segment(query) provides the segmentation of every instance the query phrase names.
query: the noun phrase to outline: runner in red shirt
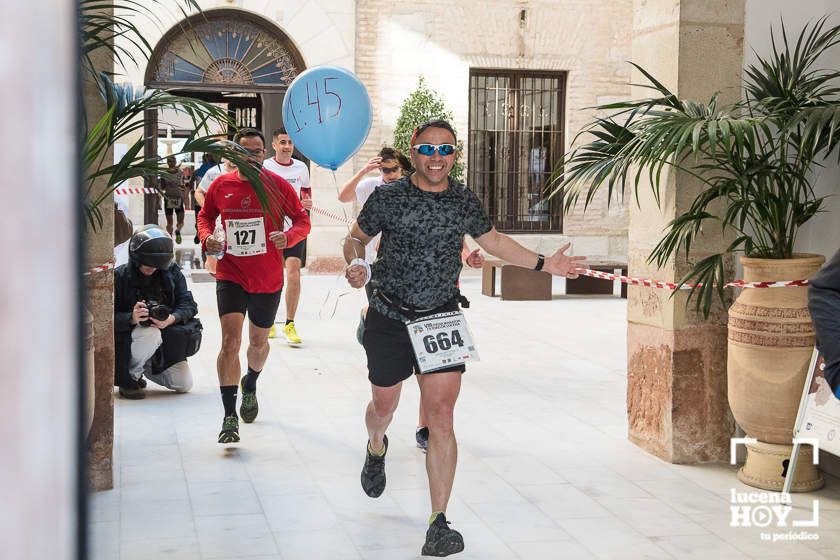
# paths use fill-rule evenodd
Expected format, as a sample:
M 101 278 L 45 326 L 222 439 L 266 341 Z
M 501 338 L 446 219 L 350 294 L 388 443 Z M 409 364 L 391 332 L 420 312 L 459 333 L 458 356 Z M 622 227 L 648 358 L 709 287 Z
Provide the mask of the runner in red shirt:
M 269 353 L 268 336 L 280 302 L 283 283 L 283 249 L 297 243 L 309 234 L 311 227 L 310 220 L 292 186 L 279 176 L 264 169 L 260 171 L 270 202 L 269 211 L 263 209 L 252 186 L 238 170 L 218 177 L 209 187 L 198 221 L 199 236 L 207 253 L 225 252 L 217 264 L 216 279 L 217 301 L 222 333 L 222 345 L 217 361 L 217 366 L 224 411 L 223 425 L 218 439 L 219 443 L 231 443 L 240 441 L 236 404 L 238 387 L 242 388 L 242 403 L 239 411 L 244 423 L 254 422 L 258 413 L 256 382 Z M 265 153 L 263 134 L 256 129 L 241 129 L 233 140 L 249 152 L 248 161 L 260 169 Z M 240 381 L 241 369 L 239 358 L 243 325 L 246 313 L 249 318 L 249 343 L 247 351 L 247 373 Z M 225 243 L 213 237 L 216 219 L 220 214 L 225 232 Z M 291 219 L 292 227 L 283 233 L 284 215 Z

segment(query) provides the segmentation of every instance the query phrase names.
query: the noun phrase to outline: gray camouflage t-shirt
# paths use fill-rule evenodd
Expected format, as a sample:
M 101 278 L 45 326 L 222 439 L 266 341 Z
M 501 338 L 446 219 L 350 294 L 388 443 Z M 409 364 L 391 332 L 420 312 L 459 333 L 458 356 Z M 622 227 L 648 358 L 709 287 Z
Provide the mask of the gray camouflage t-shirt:
M 476 239 L 491 230 L 492 225 L 477 196 L 465 186 L 450 182 L 449 188 L 441 192 L 429 192 L 420 190 L 405 177 L 397 181 L 378 187 L 366 202 L 357 220 L 358 225 L 365 234 L 373 236 L 382 231 L 382 244 L 377 259 L 372 265 L 372 284 L 387 295 L 399 298 L 404 304 L 421 309 L 438 307 L 452 300 L 456 292 L 456 284 L 461 268 L 461 248 L 465 233 Z M 406 318 L 387 306 L 377 297 L 370 304 L 381 313 L 393 319 L 402 320 Z

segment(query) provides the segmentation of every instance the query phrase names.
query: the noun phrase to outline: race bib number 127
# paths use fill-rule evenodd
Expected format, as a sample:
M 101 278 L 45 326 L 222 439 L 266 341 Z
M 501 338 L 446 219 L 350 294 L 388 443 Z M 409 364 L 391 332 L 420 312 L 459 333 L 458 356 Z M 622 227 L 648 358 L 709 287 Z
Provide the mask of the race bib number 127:
M 243 219 L 232 219 L 226 220 L 226 231 L 227 253 L 234 256 L 241 257 L 252 256 L 267 253 L 266 239 L 264 223 L 264 219 L 260 217 L 259 218 Z
M 463 313 L 459 311 L 453 311 L 429 316 L 406 323 L 409 335 L 421 372 L 426 372 L 464 364 L 468 360 L 478 361 L 479 357 Z

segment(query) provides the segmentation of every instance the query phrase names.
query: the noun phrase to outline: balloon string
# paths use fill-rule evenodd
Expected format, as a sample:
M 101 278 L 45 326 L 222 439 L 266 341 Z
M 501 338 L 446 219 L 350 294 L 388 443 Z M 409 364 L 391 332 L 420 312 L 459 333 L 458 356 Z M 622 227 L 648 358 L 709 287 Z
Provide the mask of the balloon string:
M 344 273 L 339 273 L 336 278 L 336 285 L 332 288 L 328 290 L 318 314 L 319 320 L 325 315 L 330 319 L 334 318 L 342 297 L 353 292 L 347 289 L 343 290 L 339 287 L 344 279 Z M 342 205 L 342 212 L 347 229 L 348 237 L 352 237 L 351 226 L 352 220 L 349 219 L 346 208 Z M 337 197 L 339 193 L 339 188 L 337 178 L 334 170 L 330 170 Z M 356 258 L 360 258 L 357 249 L 354 243 L 353 248 Z M 336 294 L 332 303 L 333 304 L 329 304 L 335 292 Z M 347 240 L 346 238 L 342 243 L 342 247 Z
M 351 227 L 352 220 L 348 217 L 346 208 L 342 203 L 341 208 L 344 219 L 345 218 L 344 222 L 347 228 L 348 237 L 352 238 L 352 234 Z M 335 170 L 331 170 L 331 174 L 337 198 L 340 193 L 338 182 L 336 177 Z M 357 248 L 354 243 L 353 248 L 354 254 L 356 258 L 360 258 L 358 253 Z

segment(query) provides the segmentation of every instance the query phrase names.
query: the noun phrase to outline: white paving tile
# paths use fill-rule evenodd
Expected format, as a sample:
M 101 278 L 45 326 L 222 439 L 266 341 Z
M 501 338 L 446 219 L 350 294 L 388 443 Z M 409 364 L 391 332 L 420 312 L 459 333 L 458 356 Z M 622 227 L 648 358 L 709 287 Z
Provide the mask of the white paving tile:
M 191 361 L 196 385 L 187 396 L 156 389 L 144 401 L 115 400 L 115 490 L 92 496 L 90 510 L 92 557 L 98 560 L 149 558 L 258 560 L 306 558 L 399 560 L 419 557 L 430 509 L 424 454 L 414 446 L 420 392 L 412 379 L 404 386 L 401 405 L 388 432 L 391 445 L 386 463 L 388 489 L 378 500 L 366 497 L 358 484 L 366 436 L 362 413 L 370 396 L 363 351 L 352 336 L 365 295 L 358 290 L 341 297 L 334 316 L 321 306 L 327 295 L 348 292 L 339 278 L 304 276 L 298 322 L 305 344 L 293 350 L 281 340 L 270 340 L 271 354 L 259 382 L 261 411 L 256 423 L 241 426 L 242 443 L 223 447 L 216 443 L 222 412 L 214 363 L 220 340 L 213 283 L 192 285 L 205 327 L 202 349 Z M 840 549 L 840 482 L 830 477 L 824 491 L 795 497 L 796 506 L 805 507 L 813 495 L 821 500 L 820 540 L 806 543 L 762 543 L 756 531 L 728 528 L 730 488 L 741 488 L 730 465 L 671 465 L 645 453 L 626 439 L 626 301 L 615 298 L 566 298 L 543 302 L 503 302 L 480 295 L 480 276 L 464 275 L 461 289 L 473 302 L 467 313 L 483 360 L 468 367 L 456 412 L 459 464 L 447 516 L 467 542 L 460 559 L 501 560 L 691 558 L 836 558 Z M 512 353 L 508 327 L 524 320 L 540 327 Z
M 316 556 L 333 560 L 359 560 L 361 556 L 347 534 L 340 528 L 300 531 L 278 531 L 274 533 L 275 538 L 284 560 L 310 560 Z
M 225 559 L 239 556 L 243 554 L 254 555 L 275 555 L 279 554 L 274 538 L 263 515 L 237 515 L 199 516 L 195 518 L 196 528 L 201 549 L 201 558 L 206 559 L 220 558 Z

